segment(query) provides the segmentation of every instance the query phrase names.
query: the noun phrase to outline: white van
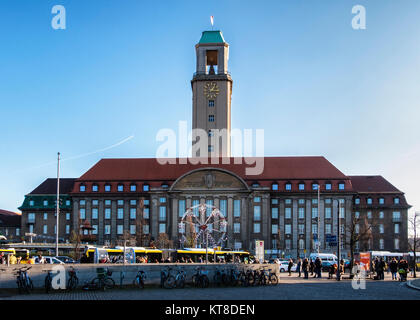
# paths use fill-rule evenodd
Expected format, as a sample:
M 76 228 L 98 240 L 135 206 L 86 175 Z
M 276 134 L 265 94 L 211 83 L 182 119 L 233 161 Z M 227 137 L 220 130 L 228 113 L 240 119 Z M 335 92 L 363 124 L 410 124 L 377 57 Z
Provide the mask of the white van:
M 311 253 L 309 257 L 309 261 L 312 260 L 315 262 L 315 260 L 318 256 L 321 259 L 322 263 L 322 268 L 325 272 L 332 264 L 337 264 L 338 266 L 338 259 L 336 255 L 335 254 L 325 253 Z

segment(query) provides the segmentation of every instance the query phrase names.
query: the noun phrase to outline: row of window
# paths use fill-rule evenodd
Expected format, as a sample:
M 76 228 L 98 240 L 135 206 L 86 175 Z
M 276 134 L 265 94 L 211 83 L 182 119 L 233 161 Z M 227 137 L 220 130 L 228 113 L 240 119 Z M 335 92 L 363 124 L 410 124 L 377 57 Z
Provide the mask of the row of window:
M 160 215 L 160 220 L 166 220 L 166 208 L 165 206 L 161 206 L 159 207 Z M 91 211 L 91 219 L 98 219 L 99 217 L 99 209 L 97 208 L 92 208 Z M 129 215 L 130 219 L 136 219 L 137 217 L 137 208 L 130 208 L 129 211 Z M 124 208 L 117 208 L 117 219 L 124 219 L 124 215 L 125 211 Z M 105 208 L 104 211 L 104 219 L 111 219 L 111 208 Z M 79 208 L 79 215 L 80 219 L 86 219 L 86 210 L 85 208 L 81 208 L 80 210 Z M 145 219 L 149 219 L 149 213 L 150 211 L 148 207 L 144 207 L 143 210 L 143 218 Z
M 119 192 L 123 192 L 128 190 L 125 190 L 125 187 L 122 183 L 117 185 L 117 191 Z M 137 190 L 137 185 L 132 183 L 129 187 L 129 191 L 132 192 L 136 192 Z M 99 192 L 99 185 L 95 184 L 94 183 L 91 187 L 91 191 L 94 192 Z M 111 192 L 111 184 L 105 184 L 104 189 L 105 192 Z M 150 191 L 150 186 L 147 184 L 143 184 L 142 189 L 145 192 Z M 86 185 L 82 184 L 78 187 L 80 192 L 85 192 L 86 190 Z M 169 188 L 169 184 L 165 183 L 160 186 L 163 188 Z
M 384 205 L 385 203 L 385 198 L 381 197 L 377 199 L 377 203 L 381 205 Z M 372 205 L 373 203 L 373 198 L 369 197 L 366 198 L 366 202 L 368 205 Z M 394 197 L 393 200 L 393 204 L 398 205 L 396 204 L 400 204 L 400 198 L 398 197 Z M 354 203 L 357 205 L 359 205 L 361 201 L 361 198 L 358 197 L 354 199 Z
M 236 217 L 240 217 L 241 215 L 241 200 L 237 199 L 233 199 L 233 216 Z M 185 199 L 182 199 L 178 200 L 178 213 L 179 217 L 183 217 L 186 211 L 186 201 Z M 226 217 L 227 215 L 227 200 L 225 199 L 220 199 L 219 202 L 219 209 L 222 214 Z M 192 202 L 193 212 L 198 218 L 199 214 L 199 210 L 198 205 L 200 204 L 200 200 L 197 199 L 193 199 Z M 214 201 L 211 199 L 207 199 L 205 203 L 208 205 L 206 212 L 206 217 L 210 216 L 212 211 L 211 207 L 208 206 L 214 206 Z
M 285 250 L 292 250 L 292 240 L 290 239 L 286 239 L 285 242 Z M 299 239 L 298 242 L 298 248 L 302 250 L 305 249 L 305 240 L 303 239 Z M 396 238 L 394 240 L 394 247 L 395 251 L 400 249 L 399 240 L 400 239 Z M 379 239 L 378 244 L 379 242 L 379 249 L 382 250 L 385 248 L 385 243 L 384 239 Z M 272 243 L 272 248 L 275 249 L 277 248 L 277 240 L 273 240 Z M 357 250 L 361 249 L 359 247 L 359 242 L 355 242 L 355 249 Z M 371 250 L 373 246 L 371 242 L 369 242 L 369 248 L 367 249 Z M 341 249 L 344 249 L 344 242 L 340 242 L 341 246 Z M 313 243 L 313 247 L 315 247 L 314 245 Z
M 130 199 L 129 201 L 129 205 L 132 206 L 137 206 L 138 201 L 135 199 Z M 92 206 L 98 206 L 99 204 L 99 200 L 95 199 L 94 198 L 91 202 Z M 120 199 L 116 201 L 118 206 L 122 206 L 125 204 L 125 200 Z M 104 201 L 104 205 L 107 206 L 111 206 L 111 204 L 112 200 L 107 199 L 105 200 Z M 80 199 L 79 204 L 81 207 L 86 206 L 86 200 L 81 200 Z M 150 202 L 148 199 L 144 199 L 143 201 L 143 205 L 145 206 L 149 206 Z M 161 197 L 159 200 L 160 203 L 166 203 L 166 199 L 165 197 Z
M 35 217 L 36 217 L 35 213 L 28 213 L 28 223 L 35 223 Z M 68 211 L 66 214 L 65 212 L 65 218 L 66 220 L 70 220 L 71 219 L 71 215 Z M 48 213 L 43 213 L 43 220 L 48 220 Z M 54 218 L 56 216 L 55 212 L 54 214 Z
M 43 206 L 45 206 L 45 207 L 49 205 L 49 201 L 47 200 L 43 200 Z M 33 206 L 35 205 L 35 201 L 33 200 L 29 200 L 29 206 Z M 65 203 L 66 206 L 70 206 L 71 205 L 71 201 L 70 200 L 66 200 Z M 55 205 L 56 201 L 53 201 L 54 205 Z M 61 204 L 61 201 L 60 202 Z
M 9 235 L 9 228 L 5 228 L 3 229 L 4 234 L 6 237 L 10 235 L 11 236 L 12 234 L 10 233 Z M 16 236 L 20 236 L 20 228 L 14 228 L 15 230 L 15 234 Z
M 124 230 L 124 226 L 120 224 L 116 225 L 116 231 L 117 235 L 122 235 Z M 111 234 L 111 225 L 107 224 L 108 225 L 104 225 L 104 234 L 107 235 Z M 159 223 L 159 233 L 166 233 L 166 225 L 165 223 L 161 223 L 160 225 Z M 137 227 L 136 225 L 130 225 L 129 227 L 129 231 L 132 235 L 136 234 L 137 230 L 136 231 Z M 94 235 L 98 235 L 98 225 L 93 224 L 95 225 L 92 225 L 93 230 L 90 232 Z M 143 225 L 143 234 L 149 234 L 150 230 L 149 225 Z M 42 230 L 43 234 L 48 234 L 48 225 L 43 225 L 43 226 Z M 70 234 L 70 225 L 66 225 L 65 228 L 65 232 L 66 234 Z M 86 235 L 88 234 L 88 230 L 80 230 L 81 234 L 85 234 Z M 33 233 L 33 226 L 31 226 L 29 232 Z M 56 226 L 54 224 L 54 235 L 56 231 Z
M 320 187 L 320 191 L 322 188 L 319 183 L 313 182 L 311 185 L 311 189 L 315 191 L 319 189 Z M 284 185 L 284 189 L 283 190 L 287 191 L 291 191 L 292 189 L 292 183 L 287 181 Z M 306 187 L 306 183 L 302 182 L 298 183 L 298 190 L 300 191 L 304 191 Z M 281 186 L 277 183 L 273 183 L 271 189 L 274 191 L 279 191 Z M 327 182 L 324 186 L 324 190 L 332 190 L 333 183 Z M 343 182 L 339 182 L 338 185 L 338 189 L 341 190 L 345 190 L 345 183 Z M 254 183 L 253 186 L 258 187 L 258 183 Z
M 331 205 L 332 203 L 332 199 L 330 198 L 327 198 L 323 199 L 325 204 L 327 205 Z M 277 198 L 273 198 L 271 201 L 272 204 L 275 205 L 279 204 L 279 199 Z M 286 205 L 292 205 L 292 199 L 288 198 L 284 200 L 284 201 Z M 298 199 L 298 204 L 300 205 L 304 205 L 306 204 L 306 200 L 304 199 Z M 318 199 L 316 198 L 312 199 L 311 200 L 312 205 L 317 205 L 318 203 Z M 340 204 L 344 204 L 345 203 L 345 199 L 339 199 Z M 259 197 L 257 197 L 253 199 L 255 200 L 253 201 L 256 202 L 255 199 Z

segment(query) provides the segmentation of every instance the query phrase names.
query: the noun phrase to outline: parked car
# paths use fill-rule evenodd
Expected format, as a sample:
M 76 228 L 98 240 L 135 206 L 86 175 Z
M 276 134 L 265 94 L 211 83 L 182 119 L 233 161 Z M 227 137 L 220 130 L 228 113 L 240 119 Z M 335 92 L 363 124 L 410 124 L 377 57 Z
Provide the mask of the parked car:
M 46 264 L 63 264 L 65 263 L 55 257 L 45 256 L 43 257 Z M 34 262 L 35 264 L 39 264 L 39 257 L 37 256 L 35 257 L 34 258 Z
M 322 271 L 329 271 L 330 266 L 333 264 L 338 264 L 338 260 L 336 255 L 328 253 L 311 253 L 309 257 L 309 262 L 310 260 L 314 261 L 318 257 L 321 259 L 322 263 Z
M 56 258 L 66 264 L 71 263 L 76 263 L 75 260 L 67 256 L 57 256 L 54 258 Z
M 286 272 L 288 271 L 288 267 L 289 261 L 280 261 L 279 266 L 279 271 L 282 272 Z M 295 272 L 297 268 L 297 264 L 294 263 L 291 269 L 292 272 Z

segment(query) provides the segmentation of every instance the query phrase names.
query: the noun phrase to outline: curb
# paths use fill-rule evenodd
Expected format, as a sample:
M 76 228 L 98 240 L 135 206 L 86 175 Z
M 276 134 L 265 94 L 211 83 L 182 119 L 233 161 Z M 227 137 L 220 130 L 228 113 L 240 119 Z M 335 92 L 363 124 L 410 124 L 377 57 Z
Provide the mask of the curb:
M 420 290 L 420 287 L 416 286 L 412 284 L 412 280 L 411 280 L 407 282 L 406 285 L 411 288 L 416 290 Z

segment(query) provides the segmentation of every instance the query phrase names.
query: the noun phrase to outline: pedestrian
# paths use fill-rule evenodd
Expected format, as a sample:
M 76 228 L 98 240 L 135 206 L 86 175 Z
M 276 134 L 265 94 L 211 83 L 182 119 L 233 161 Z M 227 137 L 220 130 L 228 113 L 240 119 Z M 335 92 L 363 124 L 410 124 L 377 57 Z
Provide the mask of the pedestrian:
M 311 277 L 312 276 L 314 272 L 314 268 L 315 266 L 313 261 L 311 258 L 310 262 L 309 269 L 311 273 Z
M 380 272 L 379 278 L 380 280 L 384 280 L 384 273 L 386 266 L 385 262 L 382 257 L 381 259 L 380 257 L 379 266 L 379 274 Z
M 392 280 L 397 280 L 398 264 L 395 258 L 393 258 L 389 265 L 390 271 L 392 275 Z
M 299 277 L 301 277 L 301 270 L 302 260 L 303 259 L 299 258 L 297 263 L 296 272 L 300 273 L 299 274 Z
M 321 278 L 322 266 L 322 262 L 320 258 L 318 256 L 315 261 L 315 277 L 320 278 Z
M 308 279 L 308 275 L 309 263 L 308 258 L 305 258 L 302 263 L 302 270 L 304 274 L 304 279 Z
M 329 268 L 329 274 L 328 279 L 333 279 L 334 275 L 335 274 L 337 265 L 335 264 L 331 264 Z
M 293 266 L 293 259 L 290 259 L 288 265 L 288 271 L 290 277 L 291 275 L 291 270 Z
M 5 264 L 5 256 L 3 252 L 1 252 L 0 255 L 0 264 Z

